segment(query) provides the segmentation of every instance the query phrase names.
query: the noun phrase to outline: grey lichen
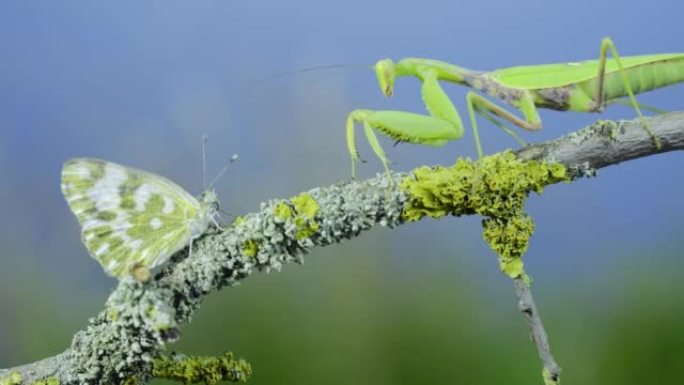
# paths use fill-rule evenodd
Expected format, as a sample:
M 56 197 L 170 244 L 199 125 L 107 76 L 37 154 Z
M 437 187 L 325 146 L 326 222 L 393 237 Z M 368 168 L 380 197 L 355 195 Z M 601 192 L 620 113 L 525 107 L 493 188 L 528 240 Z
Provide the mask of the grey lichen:
M 567 134 L 566 137 L 569 142 L 579 146 L 587 140 L 594 140 L 598 137 L 604 138 L 610 141 L 615 141 L 619 132 L 622 127 L 622 122 L 607 120 L 597 120 L 596 122 L 580 130 Z
M 73 375 L 79 382 L 118 383 L 134 376 L 145 380 L 145 373 L 149 373 L 152 361 L 166 342 L 175 340 L 178 336 L 178 325 L 175 319 L 175 311 L 172 303 L 175 293 L 160 282 L 147 284 L 137 282 L 130 278 L 125 278 L 107 301 L 106 310 L 90 321 L 87 329 L 76 334 L 72 344 L 73 356 L 77 368 Z
M 587 178 L 596 177 L 598 172 L 596 168 L 592 167 L 588 162 L 584 162 L 568 167 L 569 174 L 574 176 L 577 178 Z
M 241 264 L 245 264 L 261 269 L 279 269 L 284 263 L 301 261 L 301 256 L 309 249 L 316 246 L 323 246 L 349 239 L 378 224 L 390 227 L 400 224 L 402 205 L 407 199 L 406 194 L 399 191 L 389 191 L 386 178 L 377 178 L 361 183 L 355 182 L 343 183 L 327 188 L 314 189 L 286 201 L 276 200 L 263 204 L 259 213 L 251 214 L 241 218 L 240 222 L 219 238 L 227 256 L 234 256 Z M 229 284 L 235 283 L 229 279 L 224 283 Z
M 177 283 L 175 297 L 176 322 L 185 322 L 192 312 L 200 303 L 202 295 L 226 286 L 233 286 L 256 270 L 279 270 L 285 263 L 302 261 L 302 256 L 313 247 L 327 245 L 351 238 L 376 225 L 392 227 L 402 223 L 401 213 L 409 195 L 398 189 L 390 189 L 389 181 L 384 176 L 361 182 L 340 183 L 327 188 L 316 188 L 288 200 L 273 200 L 262 204 L 259 212 L 245 215 L 224 231 L 205 237 L 194 244 L 192 259 L 183 259 L 184 255 L 177 256 L 175 265 L 168 266 L 156 279 Z M 395 187 L 403 176 L 398 176 L 392 183 Z

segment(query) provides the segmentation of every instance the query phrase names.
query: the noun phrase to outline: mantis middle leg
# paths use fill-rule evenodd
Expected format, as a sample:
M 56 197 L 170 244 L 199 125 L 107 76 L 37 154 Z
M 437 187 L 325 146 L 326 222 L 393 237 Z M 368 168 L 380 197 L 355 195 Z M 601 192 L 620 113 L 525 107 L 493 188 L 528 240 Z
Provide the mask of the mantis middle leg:
M 529 93 L 523 93 L 523 95 L 518 101 L 516 106 L 522 113 L 524 118 L 520 118 L 503 108 L 495 104 L 484 97 L 470 90 L 466 96 L 468 111 L 477 150 L 479 157 L 482 157 L 483 153 L 476 120 L 475 113 L 479 114 L 502 129 L 520 142 L 523 141 L 515 133 L 496 120 L 492 115 L 499 117 L 521 128 L 532 131 L 540 130 L 541 126 L 541 120 L 532 97 Z

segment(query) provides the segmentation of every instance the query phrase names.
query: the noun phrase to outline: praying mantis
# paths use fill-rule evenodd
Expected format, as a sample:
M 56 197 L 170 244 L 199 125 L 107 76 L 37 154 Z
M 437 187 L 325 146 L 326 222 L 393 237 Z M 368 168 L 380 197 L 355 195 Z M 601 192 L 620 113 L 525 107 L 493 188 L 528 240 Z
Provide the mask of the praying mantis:
M 395 63 L 390 58 L 377 61 L 374 67 L 380 89 L 388 97 L 393 95 L 395 78 L 403 76 L 415 76 L 422 82 L 422 98 L 429 115 L 423 115 L 401 111 L 354 110 L 348 115 L 346 127 L 347 144 L 352 164 L 352 178 L 355 178 L 355 161 L 361 161 L 355 142 L 355 123 L 361 123 L 370 146 L 381 161 L 386 172 L 390 175 L 388 160 L 374 132 L 376 130 L 397 141 L 434 146 L 441 146 L 464 135 L 464 126 L 455 107 L 438 82 L 443 81 L 464 85 L 497 99 L 520 111 L 523 117 L 515 115 L 476 92 L 470 90 L 466 96 L 466 103 L 475 141 L 478 158 L 483 155 L 475 114 L 480 115 L 522 142 L 499 118 L 526 130 L 535 131 L 541 129 L 541 121 L 537 108 L 545 108 L 562 111 L 601 112 L 607 104 L 627 96 L 641 121 L 641 126 L 652 136 L 657 149 L 661 146 L 659 139 L 647 126 L 634 95 L 684 81 L 684 53 L 673 53 L 620 57 L 612 40 L 606 36 L 602 41 L 598 60 L 555 64 L 508 67 L 488 72 L 474 71 L 441 61 L 419 58 L 406 58 Z M 606 57 L 609 49 L 613 59 L 607 62 Z

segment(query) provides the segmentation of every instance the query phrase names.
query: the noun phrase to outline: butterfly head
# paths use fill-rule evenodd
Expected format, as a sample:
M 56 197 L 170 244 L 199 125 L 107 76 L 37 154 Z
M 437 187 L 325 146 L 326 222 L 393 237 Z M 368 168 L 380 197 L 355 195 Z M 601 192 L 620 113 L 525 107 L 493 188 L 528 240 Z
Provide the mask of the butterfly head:
M 199 196 L 200 205 L 199 212 L 196 219 L 190 222 L 191 236 L 193 239 L 205 232 L 210 223 L 214 223 L 218 228 L 219 226 L 216 220 L 216 217 L 218 213 L 219 205 L 217 195 L 213 189 L 207 190 Z
M 199 197 L 203 207 L 206 207 L 208 213 L 213 214 L 219 210 L 219 203 L 217 195 L 213 189 L 208 189 Z

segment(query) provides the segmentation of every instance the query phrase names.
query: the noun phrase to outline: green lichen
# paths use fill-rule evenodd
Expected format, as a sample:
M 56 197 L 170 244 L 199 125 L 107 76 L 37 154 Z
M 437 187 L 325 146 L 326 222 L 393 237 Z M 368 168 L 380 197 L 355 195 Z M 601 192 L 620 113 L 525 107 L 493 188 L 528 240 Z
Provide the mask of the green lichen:
M 31 384 L 32 385 L 60 385 L 61 383 L 59 379 L 59 378 L 54 377 L 50 377 L 43 380 L 37 381 Z
M 7 377 L 1 378 L 0 379 L 0 385 L 21 385 L 22 381 L 22 376 L 20 372 L 16 371 L 12 371 Z
M 290 199 L 290 204 L 284 201 L 277 204 L 274 210 L 275 216 L 284 220 L 293 220 L 297 229 L 297 233 L 295 235 L 296 239 L 300 240 L 311 236 L 319 230 L 319 225 L 315 220 L 315 216 L 318 212 L 320 207 L 310 194 L 304 193 Z
M 315 220 L 316 215 L 320 209 L 320 207 L 310 194 L 303 193 L 291 199 L 297 214 L 294 220 L 297 227 L 296 239 L 302 239 L 310 237 L 318 231 L 320 226 Z
M 2 378 L 0 380 L 0 385 L 22 385 L 22 378 L 21 373 L 17 371 L 12 371 L 8 377 Z M 56 377 L 49 377 L 42 380 L 36 381 L 31 383 L 30 385 L 60 385 L 60 380 Z
M 526 251 L 528 247 L 530 238 L 534 231 L 535 226 L 531 218 L 524 213 L 521 215 L 508 218 L 495 218 L 491 217 L 487 218 L 482 221 L 483 231 L 483 237 L 493 250 L 499 257 L 500 268 L 504 273 L 513 278 L 520 277 L 525 277 L 522 260 L 522 256 Z
M 293 220 L 296 227 L 295 239 L 300 240 L 312 236 L 319 230 L 320 226 L 315 220 L 316 215 L 321 208 L 309 193 L 303 193 L 290 199 L 289 203 L 285 201 L 279 203 L 275 206 L 274 213 L 275 216 L 284 220 Z
M 256 241 L 251 239 L 245 241 L 242 246 L 242 254 L 248 257 L 255 257 L 259 251 L 259 247 Z
M 244 217 L 245 216 L 237 216 L 231 224 L 231 226 L 238 226 L 242 224 L 246 221 Z
M 239 382 L 246 382 L 251 375 L 252 371 L 250 364 L 243 360 L 235 360 L 232 353 L 225 353 L 219 357 L 205 356 L 187 356 L 179 354 L 164 355 L 154 360 L 153 375 L 154 378 L 174 380 L 186 384 L 203 383 L 209 385 L 215 385 L 222 381 Z
M 116 322 L 118 319 L 119 314 L 118 314 L 117 310 L 110 307 L 109 307 L 107 308 L 106 309 L 106 315 L 109 320 L 112 321 Z
M 298 214 L 307 217 L 312 220 L 321 208 L 311 195 L 307 193 L 303 193 L 299 195 L 292 198 L 291 200 Z
M 289 219 L 293 216 L 293 212 L 291 208 L 287 203 L 283 201 L 284 202 L 279 202 L 276 206 L 274 210 L 274 214 L 275 216 L 285 220 Z
M 123 385 L 137 385 L 141 383 L 141 382 L 138 377 L 133 376 L 126 379 L 123 383 Z
M 542 372 L 542 376 L 544 380 L 544 384 L 547 385 L 560 385 L 560 379 L 556 376 L 552 375 L 550 371 L 546 368 L 544 368 Z
M 531 219 L 524 211 L 524 203 L 530 192 L 541 193 L 547 185 L 569 180 L 566 168 L 560 164 L 519 160 L 511 151 L 472 161 L 460 158 L 453 167 L 420 168 L 414 171 L 414 178 L 406 178 L 401 185 L 412 196 L 402 215 L 406 221 L 416 221 L 426 216 L 438 218 L 448 215 L 456 216 L 477 214 L 483 216 L 483 237 L 492 249 L 498 254 L 501 270 L 512 278 L 522 277 L 526 279 L 521 258 L 528 248 L 530 238 L 534 230 L 534 225 Z

